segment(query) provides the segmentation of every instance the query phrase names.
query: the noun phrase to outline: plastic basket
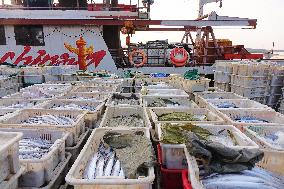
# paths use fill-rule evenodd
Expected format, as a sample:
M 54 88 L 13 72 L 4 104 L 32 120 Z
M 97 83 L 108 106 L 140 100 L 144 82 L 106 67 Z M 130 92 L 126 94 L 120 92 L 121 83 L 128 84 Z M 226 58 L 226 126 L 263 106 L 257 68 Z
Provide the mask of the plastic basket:
M 142 106 L 143 102 L 142 104 L 142 99 L 140 94 L 138 92 L 137 94 L 133 93 L 123 93 L 123 94 L 116 93 L 114 94 L 110 97 L 106 103 L 107 108 L 109 106 Z M 123 104 L 118 104 L 116 105 L 114 104 L 115 94 L 125 97 L 130 97 L 134 96 L 134 97 L 138 99 L 136 100 L 134 100 L 138 103 L 137 105 Z M 134 99 L 133 97 L 132 99 Z
M 239 95 L 235 94 L 231 92 L 203 92 L 201 93 L 194 93 L 195 95 L 195 102 L 202 108 L 206 107 L 206 100 L 209 99 L 246 99 L 246 98 Z
M 4 181 L 0 183 L 0 188 L 3 189 L 18 189 L 19 183 L 19 177 L 24 173 L 25 169 L 24 167 L 21 167 L 17 173 L 13 174 L 9 179 Z
M 19 141 L 22 137 L 22 133 L 16 132 L 12 133 L 6 132 L 0 132 L 0 183 L 5 180 L 7 179 L 10 174 L 15 174 L 19 171 L 20 167 L 19 158 L 18 159 L 19 153 Z
M 222 91 L 229 92 L 231 91 L 231 85 L 228 83 L 216 83 L 215 81 L 214 86 L 215 87 L 216 87 L 222 90 Z
M 54 81 L 61 81 L 62 79 L 62 75 L 44 75 L 44 80 L 45 82 Z
M 245 109 L 241 110 L 220 110 L 220 117 L 221 117 L 229 124 L 233 125 L 242 131 L 244 126 L 258 126 L 256 125 L 263 126 L 270 126 L 277 125 L 282 126 L 284 122 L 284 116 L 281 114 L 272 110 L 248 110 L 250 109 L 244 110 Z M 235 121 L 234 119 L 239 118 L 241 117 L 252 117 L 267 121 L 268 122 L 262 123 L 243 123 Z
M 90 128 L 90 129 L 94 128 L 96 122 L 102 114 L 104 110 L 105 107 L 103 102 L 96 102 L 84 100 L 85 101 L 79 100 L 75 100 L 77 99 L 72 100 L 60 99 L 52 99 L 54 100 L 47 101 L 36 106 L 36 108 L 49 109 L 55 109 L 59 107 L 65 106 L 67 105 L 74 104 L 76 105 L 90 107 L 94 108 L 95 106 L 95 110 L 91 111 L 92 110 L 83 110 L 82 108 L 82 111 L 87 111 L 87 113 L 85 117 L 85 123 L 86 127 Z M 65 110 L 71 110 L 69 109 L 65 108 Z
M 102 86 L 86 87 L 84 86 L 80 87 L 80 86 L 75 88 L 71 91 L 74 93 L 83 93 L 83 92 L 87 93 L 91 93 L 96 92 L 94 93 L 101 92 L 110 93 L 115 92 L 117 87 L 115 86 L 116 87 L 112 86 L 108 87 L 106 86 Z
M 144 97 L 143 100 L 143 106 L 145 107 L 152 108 L 148 105 L 151 104 L 156 101 L 160 99 L 169 100 L 173 102 L 173 103 L 177 103 L 180 105 L 170 105 L 165 107 L 161 107 L 161 108 L 165 108 L 167 107 L 171 108 L 171 107 L 188 108 L 198 108 L 198 106 L 195 102 L 190 100 L 190 99 L 181 98 L 167 97 L 153 97 L 155 98 L 151 97 Z
M 75 93 L 71 92 L 71 93 L 66 94 L 58 98 L 61 99 L 70 99 L 75 100 L 73 99 L 80 100 L 85 100 L 97 102 L 101 102 L 105 101 L 109 98 L 110 94 L 108 93 L 102 93 L 104 92 L 96 93 Z
M 266 89 L 266 93 L 271 94 L 282 95 L 282 86 L 275 86 L 269 85 L 271 86 L 267 86 Z
M 163 189 L 174 189 L 172 188 L 179 189 L 183 189 L 182 176 L 182 171 L 184 171 L 185 170 L 173 169 L 168 169 L 164 167 L 163 168 L 162 155 L 160 144 L 159 146 L 158 144 L 157 148 L 158 162 L 160 166 L 161 176 L 161 184 Z
M 200 80 L 191 80 L 183 79 L 182 82 L 182 86 L 181 88 L 187 92 L 190 93 L 196 92 L 200 92 L 207 91 L 209 87 L 209 84 L 211 80 L 206 78 L 200 78 Z
M 283 86 L 284 75 L 270 75 L 269 77 L 271 81 L 270 84 L 273 86 Z
M 112 107 L 107 107 L 107 108 L 101 122 L 100 127 L 106 127 L 109 120 L 113 118 L 113 117 L 122 116 L 130 116 L 134 115 L 138 116 L 142 118 L 144 123 L 144 127 L 149 128 L 151 127 L 151 124 L 147 113 L 145 108 L 144 107 L 134 106 L 123 107 L 119 106 L 114 106 Z M 117 127 L 124 127 L 124 125 L 120 125 Z
M 147 97 L 180 97 L 187 98 L 189 97 L 187 93 L 183 90 L 177 89 L 148 89 L 147 91 L 147 95 L 142 95 L 142 97 L 146 96 Z
M 231 85 L 232 92 L 233 92 L 239 95 L 250 98 L 254 97 L 263 96 L 265 95 L 266 90 L 266 86 L 260 87 L 262 86 L 254 87 L 244 87 L 236 85 Z
M 44 100 L 32 100 L 20 99 L 16 99 L 10 98 L 12 99 L 0 99 L 0 106 L 1 108 L 10 109 L 18 109 L 29 108 L 33 108 L 35 106 L 44 102 Z M 11 106 L 13 105 L 18 105 L 16 106 Z
M 192 189 L 191 185 L 188 179 L 188 171 L 187 170 L 183 170 L 182 173 L 182 179 L 183 185 L 183 189 Z
M 230 73 L 228 73 L 220 71 L 215 71 L 214 74 L 214 81 L 220 83 L 230 83 L 231 81 L 231 77 Z
M 165 109 L 157 108 L 150 108 L 150 114 L 152 119 L 155 124 L 156 125 L 162 123 L 183 123 L 202 124 L 223 124 L 224 122 L 224 120 L 220 117 L 214 113 L 209 111 L 208 109 L 200 108 L 193 108 L 195 109 L 187 108 L 182 109 L 176 108 L 169 108 Z M 194 121 L 176 121 L 172 120 L 168 121 L 159 121 L 158 117 L 164 114 L 173 113 L 175 112 L 183 112 L 188 113 L 192 115 L 205 115 L 207 119 L 208 120 Z
M 9 118 L 4 120 L 2 124 L 0 124 L 0 128 L 13 128 L 40 129 L 48 129 L 61 131 L 70 132 L 71 134 L 70 138 L 72 138 L 68 140 L 74 139 L 73 140 L 75 144 L 78 140 L 79 136 L 85 131 L 85 127 L 84 118 L 87 112 L 85 111 L 79 111 L 71 110 L 73 111 L 61 110 L 55 110 L 35 109 L 23 109 L 25 110 L 21 110 Z M 72 125 L 49 125 L 25 124 L 21 122 L 31 117 L 33 117 L 43 115 L 49 115 L 47 114 L 51 115 L 66 116 L 74 120 L 75 123 Z
M 20 129 L 14 129 L 0 129 L 0 131 L 10 132 L 14 131 L 23 133 L 23 137 L 39 138 L 47 140 L 53 143 L 51 147 L 49 152 L 40 159 L 20 159 L 20 163 L 24 166 L 26 171 L 21 177 L 21 186 L 30 187 L 39 187 L 50 181 L 54 170 L 59 163 L 65 159 L 65 142 L 69 135 L 69 133 L 47 130 Z
M 112 131 L 120 133 L 126 133 L 124 134 L 131 133 L 137 131 L 143 131 L 146 137 L 150 138 L 149 129 L 143 128 L 138 129 L 120 128 L 116 129 L 104 128 L 98 128 L 93 131 L 86 144 L 73 165 L 68 173 L 66 177 L 66 182 L 71 185 L 74 185 L 75 189 L 86 189 L 90 188 L 103 189 L 150 189 L 152 188 L 152 183 L 155 177 L 154 172 L 154 168 L 152 167 L 148 169 L 148 176 L 135 179 L 123 179 L 119 177 L 112 177 L 92 179 L 93 180 L 86 179 L 82 179 L 83 169 L 85 168 L 88 162 L 91 157 L 98 149 L 101 139 L 107 131 Z
M 185 155 L 185 153 L 184 149 L 186 148 L 184 144 L 167 144 L 161 143 L 162 157 L 163 163 L 164 161 L 164 166 L 165 166 L 170 169 L 185 169 L 188 167 Z M 223 130 L 226 129 L 231 131 L 231 132 L 234 136 L 238 144 L 238 145 L 230 147 L 236 149 L 241 149 L 245 148 L 250 149 L 255 149 L 259 148 L 256 143 L 252 141 L 252 140 L 242 133 L 237 129 L 231 125 L 212 125 L 198 124 L 198 126 L 208 130 L 212 133 L 218 136 L 218 132 Z M 158 125 L 157 130 L 157 134 L 160 141 L 162 138 L 162 132 L 161 125 Z
M 261 86 L 265 86 L 269 84 L 269 80 L 268 77 L 264 76 L 246 76 L 236 75 L 232 75 L 232 79 L 231 83 L 235 85 L 243 86 L 248 87 Z
M 62 74 L 62 81 L 78 81 L 78 79 L 76 75 L 72 74 Z
M 242 64 L 238 65 L 238 75 L 247 76 L 268 76 L 270 71 L 271 67 L 269 64 L 265 64 L 259 63 L 261 64 L 255 63 L 251 64 Z

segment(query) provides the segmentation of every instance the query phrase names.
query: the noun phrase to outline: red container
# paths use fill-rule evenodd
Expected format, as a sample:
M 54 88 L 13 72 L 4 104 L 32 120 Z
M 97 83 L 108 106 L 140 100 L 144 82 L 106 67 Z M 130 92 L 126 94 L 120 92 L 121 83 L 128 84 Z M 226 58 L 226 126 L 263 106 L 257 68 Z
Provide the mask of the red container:
M 183 189 L 192 189 L 191 185 L 188 179 L 188 171 L 187 170 L 183 170 L 182 173 L 182 179 L 183 185 Z
M 190 188 L 184 188 L 182 174 L 184 172 L 188 173 L 188 171 L 187 170 L 183 170 L 167 169 L 162 166 L 162 159 L 161 148 L 159 144 L 157 145 L 158 159 L 158 163 L 160 164 L 161 176 L 161 183 L 162 189 L 191 189 L 191 187 L 189 183 L 189 186 Z

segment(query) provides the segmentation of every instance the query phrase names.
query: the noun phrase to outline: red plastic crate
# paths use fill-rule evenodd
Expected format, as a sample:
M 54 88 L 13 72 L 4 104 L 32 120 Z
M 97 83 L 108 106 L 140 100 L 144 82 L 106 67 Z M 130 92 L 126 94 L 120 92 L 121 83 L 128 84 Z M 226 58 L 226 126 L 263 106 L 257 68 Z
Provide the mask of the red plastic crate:
M 167 169 L 162 166 L 162 159 L 161 148 L 159 144 L 158 144 L 157 148 L 158 160 L 159 165 L 160 163 L 161 177 L 161 181 L 162 189 L 184 189 L 183 181 L 182 176 L 183 171 L 187 173 L 189 171 L 187 170 L 183 170 Z M 190 188 L 185 188 L 187 189 L 191 189 L 191 187 L 189 183 Z
M 182 179 L 183 185 L 183 189 L 192 189 L 191 185 L 188 179 L 188 171 L 187 170 L 183 170 L 182 173 Z

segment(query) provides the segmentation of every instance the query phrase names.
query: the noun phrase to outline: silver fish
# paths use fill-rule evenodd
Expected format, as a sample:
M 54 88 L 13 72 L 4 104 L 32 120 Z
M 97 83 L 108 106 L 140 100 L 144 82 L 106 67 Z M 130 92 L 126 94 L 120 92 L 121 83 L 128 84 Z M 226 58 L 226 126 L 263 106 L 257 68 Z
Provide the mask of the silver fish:
M 90 179 L 94 179 L 95 178 L 95 174 L 97 165 L 97 162 L 99 158 L 99 154 L 97 152 L 91 159 L 88 163 L 87 165 L 87 169 L 84 172 L 84 178 Z
M 105 165 L 104 174 L 104 176 L 111 176 L 113 164 L 114 164 L 115 157 L 115 153 L 111 153 L 111 154 L 108 159 Z

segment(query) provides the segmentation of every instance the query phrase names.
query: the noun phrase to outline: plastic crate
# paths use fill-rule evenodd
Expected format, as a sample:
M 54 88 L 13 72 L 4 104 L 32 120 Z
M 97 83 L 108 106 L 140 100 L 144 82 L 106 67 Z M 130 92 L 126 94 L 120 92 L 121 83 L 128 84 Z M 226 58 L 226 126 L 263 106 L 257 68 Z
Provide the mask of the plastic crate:
M 157 149 L 158 162 L 160 166 L 161 176 L 161 184 L 163 189 L 183 189 L 182 176 L 182 171 L 184 171 L 185 170 L 173 169 L 168 169 L 163 166 L 162 153 L 160 145 L 159 146 L 158 144 Z
M 44 75 L 44 80 L 45 82 L 54 81 L 62 81 L 62 75 Z
M 209 99 L 246 99 L 246 98 L 231 92 L 202 92 L 200 93 L 194 93 L 195 95 L 195 102 L 202 108 L 206 107 L 206 100 Z
M 188 167 L 185 154 L 185 148 L 186 148 L 184 144 L 167 144 L 161 143 L 162 157 L 162 159 L 164 163 L 163 165 L 170 169 L 185 169 Z M 252 140 L 242 133 L 237 129 L 231 125 L 212 125 L 198 124 L 198 126 L 208 130 L 212 133 L 216 135 L 221 131 L 225 129 L 231 131 L 231 132 L 234 136 L 238 144 L 238 145 L 230 147 L 236 149 L 241 149 L 245 148 L 250 149 L 255 149 L 259 148 L 256 143 L 252 141 Z M 158 125 L 157 129 L 157 133 L 159 140 L 162 140 L 162 132 L 161 125 Z M 175 126 L 173 123 L 173 127 Z
M 66 152 L 70 153 L 72 155 L 70 159 L 70 165 L 72 165 L 75 161 L 79 154 L 85 144 L 87 140 L 90 135 L 90 131 L 89 129 L 85 129 L 87 130 L 83 133 L 81 135 L 79 138 L 77 143 L 73 146 L 69 146 L 65 148 Z
M 147 89 L 176 89 L 174 87 L 167 84 L 168 83 L 164 83 L 160 82 L 162 83 L 157 83 L 143 86 Z
M 18 155 L 19 157 L 19 141 L 22 137 L 22 133 L 16 132 L 11 133 L 7 132 L 0 132 L 0 183 L 5 180 L 7 179 L 10 174 L 16 174 L 20 169 L 20 165 Z
M 114 93 L 108 100 L 106 103 L 107 108 L 109 106 L 142 106 L 143 102 L 142 104 L 142 99 L 140 94 L 138 93 L 134 94 L 136 93 Z M 138 99 L 135 101 L 139 104 L 135 105 L 125 104 L 120 104 L 114 105 L 114 102 L 113 101 L 115 97 L 115 94 L 120 95 L 124 97 L 128 97 L 128 98 L 132 96 L 133 96 Z
M 192 108 L 194 109 L 188 108 L 181 109 L 179 108 L 163 108 L 165 109 L 157 108 L 150 108 L 150 114 L 152 119 L 155 124 L 155 125 L 163 123 L 183 123 L 202 124 L 223 124 L 224 122 L 224 120 L 220 117 L 214 113 L 204 108 Z M 198 115 L 202 116 L 205 115 L 207 120 L 197 121 L 176 121 L 172 120 L 168 121 L 159 121 L 158 117 L 164 114 L 173 113 L 175 112 L 183 112 L 188 113 L 192 115 Z
M 244 126 L 270 126 L 277 125 L 282 126 L 284 122 L 284 115 L 281 114 L 272 110 L 252 110 L 246 109 L 248 110 L 243 109 L 241 110 L 220 110 L 220 114 L 219 114 L 228 124 L 233 125 L 242 131 Z M 262 123 L 241 123 L 234 120 L 235 119 L 241 117 L 252 117 L 267 121 L 268 122 Z
M 88 93 L 92 93 L 96 92 L 94 93 L 102 92 L 109 93 L 116 92 L 116 88 L 118 87 L 114 86 L 108 86 L 110 87 L 104 86 L 97 86 L 91 87 L 79 86 L 75 88 L 71 91 L 74 93 L 84 93 L 82 92 Z
M 59 107 L 62 107 L 62 110 L 71 110 L 73 109 L 63 108 L 63 107 L 67 105 L 73 104 L 77 105 L 84 106 L 91 108 L 94 108 L 95 106 L 95 110 L 94 111 L 88 110 L 83 110 L 82 108 L 82 111 L 87 111 L 87 113 L 85 117 L 85 126 L 91 129 L 94 128 L 96 122 L 102 114 L 104 110 L 105 106 L 103 102 L 96 102 L 90 101 L 84 100 L 86 101 L 79 100 L 73 99 L 75 100 L 57 99 L 52 99 L 54 100 L 47 101 L 36 106 L 35 108 L 50 109 L 55 109 Z
M 112 107 L 107 107 L 107 108 L 101 122 L 100 127 L 106 127 L 109 120 L 113 118 L 113 117 L 122 116 L 128 116 L 135 115 L 139 116 L 143 119 L 144 125 L 144 127 L 149 128 L 151 127 L 151 124 L 147 113 L 145 108 L 144 107 L 134 106 L 123 107 L 119 106 L 114 106 Z M 117 127 L 124 127 L 124 125 L 120 125 Z
M 176 103 L 180 104 L 176 106 L 175 105 L 171 106 L 172 105 L 166 106 L 170 108 L 172 107 L 187 108 L 198 108 L 198 106 L 195 102 L 190 100 L 190 99 L 181 98 L 167 97 L 153 97 L 155 98 L 151 97 L 144 97 L 143 100 L 143 106 L 148 108 L 152 108 L 148 105 L 151 104 L 157 100 L 161 99 L 168 100 L 169 100 L 175 103 Z M 160 107 L 163 108 L 167 108 L 165 107 Z
M 78 79 L 76 75 L 74 74 L 62 74 L 62 81 L 78 81 Z
M 121 86 L 120 93 L 140 93 L 140 92 L 142 88 L 141 86 L 123 86 L 122 88 Z
M 39 138 L 47 140 L 53 143 L 51 147 L 49 152 L 40 159 L 20 159 L 21 165 L 25 167 L 25 173 L 21 177 L 21 186 L 30 187 L 41 187 L 45 183 L 50 181 L 53 174 L 54 169 L 56 168 L 59 163 L 65 159 L 65 142 L 70 134 L 68 133 L 48 130 L 18 129 L 12 128 L 14 129 L 0 129 L 0 131 L 9 132 L 19 132 L 23 133 L 23 137 Z
M 283 86 L 284 76 L 284 75 L 270 75 L 269 78 L 271 80 L 270 84 L 273 86 Z
M 216 83 L 215 81 L 214 86 L 214 87 L 218 87 L 216 88 L 223 90 L 221 91 L 230 92 L 231 90 L 231 84 L 227 83 Z
M 19 180 L 20 176 L 24 173 L 25 169 L 24 167 L 21 167 L 18 172 L 12 175 L 9 179 L 2 182 L 0 182 L 0 188 L 3 189 L 18 189 L 19 184 Z
M 6 99 L 0 99 L 0 108 L 3 108 L 8 110 L 9 109 L 19 109 L 28 108 L 32 108 L 37 105 L 44 102 L 44 100 L 34 100 L 18 99 L 8 99 L 4 98 Z M 12 106 L 12 105 L 16 105 L 17 106 Z
M 271 94 L 282 95 L 282 86 L 274 86 L 270 85 L 266 87 L 266 92 L 267 94 Z
M 282 96 L 282 94 L 277 95 L 273 94 L 272 94 L 268 96 L 266 96 L 265 103 L 268 105 L 277 105 L 278 104 L 280 99 Z
M 265 96 L 260 96 L 262 97 L 254 97 L 248 99 L 261 103 L 262 104 L 266 103 L 265 102 L 266 98 Z
M 220 110 L 233 109 L 239 110 L 244 109 L 251 109 L 256 110 L 263 109 L 267 109 L 271 110 L 271 108 L 267 106 L 257 102 L 251 100 L 245 99 L 231 99 L 227 100 L 227 99 L 214 100 L 208 99 L 207 102 L 207 108 L 213 111 L 216 109 Z M 218 108 L 218 104 L 219 105 L 223 103 L 231 103 L 235 104 L 237 108 Z
M 58 98 L 61 99 L 70 99 L 75 100 L 73 99 L 78 100 L 85 100 L 97 102 L 101 102 L 105 101 L 109 98 L 110 94 L 108 93 L 102 93 L 104 92 L 96 93 L 75 93 L 71 92 L 71 93 L 66 94 Z
M 184 90 L 176 89 L 148 89 L 146 95 L 142 95 L 142 97 L 146 96 L 147 97 L 179 97 L 188 98 L 189 96 Z
M 24 80 L 23 79 L 24 83 L 25 84 L 39 84 L 44 83 L 44 76 L 42 75 L 25 75 L 23 76 Z
M 262 86 L 254 87 L 244 87 L 236 85 L 231 85 L 231 88 L 232 92 L 233 92 L 239 95 L 250 98 L 254 97 L 263 96 L 265 95 L 266 90 L 266 86 L 260 87 Z
M 232 84 L 242 86 L 250 87 L 259 86 L 265 86 L 269 84 L 270 83 L 268 77 L 264 76 L 246 76 L 236 75 L 232 75 L 231 85 Z
M 120 128 L 115 129 L 111 128 L 98 128 L 93 131 L 86 144 L 68 173 L 66 177 L 66 182 L 71 185 L 74 185 L 75 189 L 95 188 L 98 189 L 142 189 L 140 188 L 147 189 L 151 189 L 155 176 L 154 172 L 154 168 L 152 167 L 148 169 L 148 176 L 135 179 L 123 179 L 119 177 L 96 178 L 91 180 L 87 179 L 82 179 L 83 169 L 85 168 L 88 162 L 91 157 L 98 149 L 101 140 L 105 133 L 111 131 L 119 133 L 126 133 L 124 134 L 131 133 L 137 131 L 143 131 L 146 137 L 150 138 L 149 129 L 143 128 L 138 129 Z
M 86 111 L 79 111 L 71 110 L 73 111 L 61 110 L 56 110 L 34 109 L 24 109 L 19 111 L 15 114 L 7 119 L 6 119 L 0 124 L 0 128 L 13 128 L 40 129 L 48 129 L 60 131 L 70 132 L 71 134 L 70 139 L 69 140 L 73 139 L 73 143 L 77 142 L 80 135 L 85 132 L 85 127 L 84 118 L 87 113 Z M 42 115 L 49 115 L 47 114 L 51 115 L 66 116 L 74 120 L 75 123 L 72 125 L 50 125 L 26 124 L 25 124 L 21 122 L 29 118 Z
M 180 82 L 182 82 L 181 90 L 182 89 L 189 93 L 200 92 L 207 91 L 209 87 L 209 84 L 211 80 L 206 78 L 201 78 L 198 80 L 190 80 L 184 79 Z
M 231 81 L 231 74 L 227 72 L 217 71 L 215 71 L 214 74 L 214 81 L 220 83 L 230 83 Z
M 270 72 L 271 66 L 269 64 L 257 63 L 251 63 L 247 64 L 239 64 L 238 67 L 238 75 L 247 76 L 268 76 Z

